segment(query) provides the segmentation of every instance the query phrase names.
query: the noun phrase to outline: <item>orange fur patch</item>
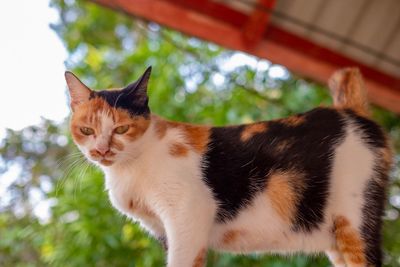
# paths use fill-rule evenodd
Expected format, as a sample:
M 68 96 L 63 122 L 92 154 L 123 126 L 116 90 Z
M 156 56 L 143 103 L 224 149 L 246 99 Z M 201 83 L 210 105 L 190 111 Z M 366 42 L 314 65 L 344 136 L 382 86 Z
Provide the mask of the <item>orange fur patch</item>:
M 129 209 L 134 209 L 134 207 L 136 207 L 134 204 L 133 200 L 131 199 L 128 206 L 129 206 Z
M 196 152 L 200 154 L 204 153 L 207 147 L 209 139 L 209 134 L 210 128 L 209 126 L 199 125 L 195 125 L 184 123 L 168 121 L 166 121 L 167 123 L 167 128 L 176 128 L 182 131 L 188 145 Z
M 189 145 L 196 152 L 202 154 L 206 149 L 208 144 L 210 127 L 202 125 L 195 125 L 184 123 L 164 120 L 153 114 L 152 119 L 154 122 L 155 131 L 157 136 L 161 139 L 165 136 L 169 128 L 173 128 L 181 130 L 184 136 L 187 145 Z
M 178 143 L 171 143 L 169 149 L 169 154 L 175 157 L 183 157 L 187 155 L 188 153 L 188 149 L 185 145 Z
M 360 72 L 357 68 L 345 68 L 335 72 L 331 77 L 329 81 L 329 87 L 331 91 L 333 98 L 334 102 L 334 106 L 338 108 L 349 108 L 355 111 L 359 114 L 367 117 L 370 115 L 368 101 L 365 87 L 362 76 Z
M 193 263 L 193 267 L 203 267 L 205 265 L 206 261 L 206 249 L 202 249 L 198 254 L 195 259 Z
M 165 135 L 167 131 L 168 126 L 168 122 L 153 115 L 152 117 L 152 121 L 154 121 L 154 125 L 156 134 L 159 139 L 162 139 Z
M 300 195 L 303 190 L 302 179 L 302 174 L 294 172 L 284 172 L 280 173 L 276 173 L 271 175 L 268 180 L 266 189 L 267 195 L 271 202 L 272 206 L 281 218 L 287 222 L 290 223 L 296 210 L 296 206 Z
M 251 124 L 246 126 L 242 132 L 241 135 L 241 141 L 244 142 L 248 141 L 250 139 L 256 134 L 261 133 L 266 131 L 267 127 L 265 123 L 254 123 L 256 124 Z
M 287 118 L 280 120 L 281 122 L 290 126 L 291 126 L 295 127 L 300 125 L 304 123 L 305 121 L 305 120 L 304 116 L 296 115 L 295 116 L 291 116 Z
M 235 243 L 242 234 L 242 231 L 238 230 L 228 230 L 223 234 L 222 241 L 224 245 L 230 245 L 234 243 Z
M 201 154 L 204 153 L 207 147 L 209 139 L 209 127 L 203 126 L 190 125 L 186 124 L 182 124 L 182 128 L 185 132 L 188 143 L 196 152 Z
M 364 244 L 358 232 L 353 228 L 348 220 L 343 216 L 337 216 L 334 221 L 334 232 L 338 249 L 343 256 L 348 266 L 358 265 L 362 266 L 366 266 L 366 260 L 364 250 Z

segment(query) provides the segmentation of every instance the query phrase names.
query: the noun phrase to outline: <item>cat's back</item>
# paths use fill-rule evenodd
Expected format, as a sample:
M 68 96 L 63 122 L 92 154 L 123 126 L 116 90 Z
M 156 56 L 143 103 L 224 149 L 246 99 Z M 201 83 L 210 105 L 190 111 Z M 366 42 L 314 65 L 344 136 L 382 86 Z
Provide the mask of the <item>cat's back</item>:
M 344 186 L 343 179 L 337 179 L 333 181 L 335 175 L 349 176 L 354 175 L 354 164 L 368 166 L 375 157 L 374 152 L 375 146 L 386 147 L 385 137 L 381 129 L 376 123 L 349 110 L 339 110 L 332 108 L 317 108 L 308 112 L 287 118 L 244 125 L 211 128 L 208 149 L 203 158 L 203 179 L 212 190 L 220 205 L 218 216 L 218 221 L 228 221 L 236 217 L 245 206 L 250 205 L 258 194 L 268 191 L 268 187 L 279 184 L 283 194 L 291 194 L 296 207 L 293 222 L 294 227 L 298 229 L 309 230 L 314 228 L 323 221 L 325 208 L 330 194 L 334 186 Z M 371 175 L 372 170 L 368 167 L 363 174 L 359 173 L 357 177 Z M 352 181 L 356 183 L 360 182 L 355 177 Z

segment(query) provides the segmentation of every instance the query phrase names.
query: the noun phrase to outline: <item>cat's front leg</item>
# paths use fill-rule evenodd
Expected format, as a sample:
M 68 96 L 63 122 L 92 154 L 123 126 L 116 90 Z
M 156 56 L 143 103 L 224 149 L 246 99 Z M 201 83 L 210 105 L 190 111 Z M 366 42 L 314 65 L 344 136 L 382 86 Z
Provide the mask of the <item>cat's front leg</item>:
M 185 218 L 179 218 L 173 219 L 168 223 L 166 224 L 166 228 L 168 243 L 168 248 L 167 267 L 201 267 L 205 266 L 206 258 L 208 247 L 208 239 L 211 226 L 210 220 L 205 219 L 206 214 L 198 214 Z
M 180 205 L 174 207 L 165 215 L 164 222 L 168 243 L 168 248 L 167 267 L 201 267 L 205 266 L 210 231 L 214 221 L 215 211 L 213 207 L 206 204 L 207 200 L 202 202 L 181 200 Z

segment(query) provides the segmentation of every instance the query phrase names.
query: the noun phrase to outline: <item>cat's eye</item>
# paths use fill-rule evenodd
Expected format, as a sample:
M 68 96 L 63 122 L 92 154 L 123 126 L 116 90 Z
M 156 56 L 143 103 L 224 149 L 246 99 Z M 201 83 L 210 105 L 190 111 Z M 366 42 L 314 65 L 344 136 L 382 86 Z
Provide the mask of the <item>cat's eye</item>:
M 122 125 L 124 126 L 120 126 L 116 128 L 115 128 L 114 132 L 117 134 L 123 134 L 127 132 L 129 128 L 129 125 Z
M 85 127 L 81 127 L 80 130 L 82 134 L 87 135 L 87 136 L 92 135 L 94 134 L 94 130 L 91 128 Z

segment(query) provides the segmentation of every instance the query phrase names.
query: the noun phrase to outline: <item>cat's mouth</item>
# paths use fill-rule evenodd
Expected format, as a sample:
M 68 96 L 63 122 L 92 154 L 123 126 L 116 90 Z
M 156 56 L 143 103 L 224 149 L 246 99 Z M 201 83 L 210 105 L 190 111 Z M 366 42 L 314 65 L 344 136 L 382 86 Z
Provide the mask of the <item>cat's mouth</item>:
M 94 150 L 93 149 L 90 153 L 91 159 L 105 166 L 111 166 L 114 162 L 114 160 L 113 160 L 116 154 L 117 153 L 115 153 L 111 151 L 107 152 L 105 155 L 101 155 L 101 154 Z

